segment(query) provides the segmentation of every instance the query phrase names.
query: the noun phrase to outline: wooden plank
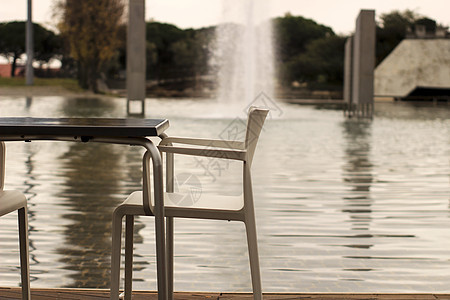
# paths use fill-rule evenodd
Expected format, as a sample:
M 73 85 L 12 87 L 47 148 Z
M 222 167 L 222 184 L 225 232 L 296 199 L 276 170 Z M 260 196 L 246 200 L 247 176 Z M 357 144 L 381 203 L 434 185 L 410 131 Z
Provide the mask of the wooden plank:
M 450 300 L 450 294 L 412 293 L 386 293 L 382 294 L 374 293 L 264 293 L 264 300 L 280 300 L 300 299 L 323 300 L 404 300 L 429 300 L 427 299 Z M 101 289 L 66 289 L 62 288 L 54 289 L 32 288 L 31 292 L 33 300 L 45 300 L 49 299 L 62 300 L 73 300 L 77 299 L 90 300 L 109 299 L 109 290 Z M 227 300 L 240 300 L 253 299 L 252 294 L 248 293 L 229 293 L 195 292 L 176 292 L 173 298 L 181 300 L 198 300 L 202 299 Z M 0 287 L 0 300 L 6 300 L 21 299 L 21 288 L 8 288 Z M 133 291 L 133 300 L 157 300 L 157 293 L 153 291 Z

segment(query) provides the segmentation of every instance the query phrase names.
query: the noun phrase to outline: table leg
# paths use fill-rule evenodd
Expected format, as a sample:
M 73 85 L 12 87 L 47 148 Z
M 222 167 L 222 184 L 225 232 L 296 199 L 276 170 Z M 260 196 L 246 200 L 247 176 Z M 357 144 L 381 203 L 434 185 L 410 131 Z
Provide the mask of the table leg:
M 158 299 L 163 300 L 168 299 L 167 270 L 165 235 L 165 217 L 164 213 L 163 170 L 160 153 L 154 144 L 150 140 L 144 147 L 148 150 L 144 156 L 144 190 L 150 191 L 148 178 L 149 172 L 147 170 L 146 166 L 149 166 L 149 160 L 151 157 L 153 168 L 154 190 L 155 208 L 154 206 L 155 224 L 156 247 L 157 263 L 158 289 Z M 145 191 L 144 194 L 144 208 L 146 207 L 145 202 Z

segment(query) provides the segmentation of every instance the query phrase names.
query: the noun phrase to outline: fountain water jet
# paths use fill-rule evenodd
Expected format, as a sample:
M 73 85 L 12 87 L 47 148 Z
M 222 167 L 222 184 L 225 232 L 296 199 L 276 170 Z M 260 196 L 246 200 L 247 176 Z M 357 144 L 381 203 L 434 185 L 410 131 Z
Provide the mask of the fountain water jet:
M 224 107 L 220 108 L 222 114 L 225 106 L 229 115 L 241 112 L 253 102 L 257 103 L 259 95 L 263 94 L 267 98 L 273 99 L 274 87 L 274 58 L 272 30 L 269 14 L 269 1 L 251 0 L 222 0 L 223 7 L 222 22 L 217 28 L 215 53 L 212 63 L 212 68 L 217 69 L 218 83 L 217 99 Z

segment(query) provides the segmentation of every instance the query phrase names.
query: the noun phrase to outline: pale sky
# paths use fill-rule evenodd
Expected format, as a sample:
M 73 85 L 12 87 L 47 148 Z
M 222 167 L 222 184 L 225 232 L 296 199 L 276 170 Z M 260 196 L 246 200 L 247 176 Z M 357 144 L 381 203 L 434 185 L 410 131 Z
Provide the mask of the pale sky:
M 286 12 L 312 19 L 321 24 L 331 27 L 336 33 L 347 34 L 353 31 L 359 10 L 364 9 L 374 9 L 377 16 L 393 10 L 401 10 L 410 9 L 422 15 L 429 17 L 446 26 L 450 26 L 450 0 L 327 0 L 254 0 L 267 2 L 269 9 L 269 17 L 283 16 Z M 243 0 L 146 0 L 146 19 L 175 24 L 181 28 L 197 28 L 206 26 L 215 25 L 221 20 L 222 12 L 222 1 L 245 1 Z M 0 22 L 26 19 L 26 6 L 27 0 L 0 0 Z M 52 17 L 52 6 L 55 0 L 33 0 L 33 21 L 40 23 L 47 27 L 52 28 L 56 22 Z

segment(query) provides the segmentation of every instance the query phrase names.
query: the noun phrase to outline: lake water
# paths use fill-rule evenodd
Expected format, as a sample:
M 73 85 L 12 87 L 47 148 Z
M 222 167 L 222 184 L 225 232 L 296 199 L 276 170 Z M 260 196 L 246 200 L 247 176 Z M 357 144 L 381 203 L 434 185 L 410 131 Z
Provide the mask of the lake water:
M 450 106 L 446 104 L 436 105 L 416 105 L 405 103 L 376 103 L 374 120 L 347 120 L 339 110 L 328 107 L 291 105 L 278 103 L 264 127 L 253 164 L 253 181 L 264 292 L 450 292 Z M 24 191 L 29 200 L 30 248 L 32 287 L 58 287 L 109 288 L 111 211 L 131 192 L 140 188 L 142 149 L 130 146 L 57 142 L 7 143 L 6 188 Z M 251 285 L 243 223 L 177 219 L 175 223 L 175 290 L 192 291 L 251 291 Z M 148 99 L 146 117 L 168 118 L 170 122 L 169 135 L 220 138 L 240 136 L 239 129 L 245 120 L 243 109 L 225 117 L 213 100 Z M 0 116 L 71 117 L 127 117 L 125 100 L 108 98 L 84 99 L 53 97 L 18 98 L 0 97 Z M 203 198 L 215 192 L 240 193 L 239 179 L 241 175 L 238 162 L 199 160 L 187 156 L 176 159 L 176 171 L 181 176 L 194 175 Z M 153 217 L 136 220 L 135 244 L 134 289 L 156 290 L 156 274 Z M 18 286 L 20 280 L 16 214 L 0 218 L 0 286 Z

